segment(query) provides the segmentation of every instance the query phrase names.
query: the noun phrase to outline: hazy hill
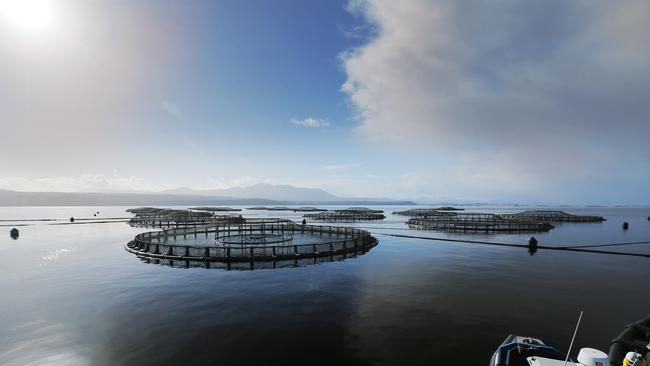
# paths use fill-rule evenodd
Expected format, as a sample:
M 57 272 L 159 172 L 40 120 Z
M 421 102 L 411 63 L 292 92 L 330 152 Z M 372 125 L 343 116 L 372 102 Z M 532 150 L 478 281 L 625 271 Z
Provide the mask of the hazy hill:
M 183 205 L 270 205 L 280 204 L 276 201 L 259 199 L 243 199 L 223 197 L 197 196 L 170 194 L 124 193 L 100 193 L 78 192 L 21 192 L 5 190 L 0 190 L 0 206 L 85 206 L 89 205 L 106 206 L 147 206 L 160 205 L 164 206 Z
M 371 201 L 360 199 L 341 199 L 330 195 L 326 192 L 315 194 L 309 189 L 302 191 L 299 187 L 295 196 L 298 198 L 277 200 L 253 197 L 249 198 L 241 197 L 235 197 L 217 196 L 215 191 L 212 195 L 207 195 L 202 191 L 194 191 L 198 193 L 191 195 L 192 191 L 170 191 L 162 193 L 104 193 L 82 192 L 22 192 L 6 190 L 0 190 L 0 206 L 153 206 L 196 205 L 225 205 L 229 206 L 240 205 L 279 205 L 302 204 L 307 205 L 330 204 L 353 205 L 390 204 L 414 204 L 409 201 Z M 292 197 L 286 195 L 294 190 L 280 191 L 275 197 Z M 323 198 L 325 200 L 311 199 L 317 197 Z M 336 199 L 326 199 L 330 196 Z M 261 189 L 260 194 L 266 193 Z M 266 197 L 270 196 L 267 192 Z
M 244 187 L 236 187 L 224 189 L 202 190 L 196 190 L 189 188 L 180 188 L 163 191 L 161 193 L 169 194 L 190 195 L 212 196 L 236 198 L 255 198 L 282 201 L 313 201 L 317 202 L 328 201 L 340 201 L 345 200 L 321 189 L 297 187 L 289 185 L 277 185 L 262 183 Z

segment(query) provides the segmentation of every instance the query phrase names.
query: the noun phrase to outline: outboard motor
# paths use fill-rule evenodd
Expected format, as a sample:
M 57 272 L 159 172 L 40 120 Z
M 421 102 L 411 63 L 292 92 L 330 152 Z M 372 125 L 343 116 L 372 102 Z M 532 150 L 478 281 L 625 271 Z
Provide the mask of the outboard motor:
M 590 348 L 582 348 L 578 354 L 577 361 L 581 364 L 587 366 L 610 366 L 609 358 L 607 354 L 603 352 L 596 349 Z
M 623 361 L 623 366 L 647 366 L 648 364 L 644 358 L 642 354 L 635 352 L 628 352 L 625 357 Z

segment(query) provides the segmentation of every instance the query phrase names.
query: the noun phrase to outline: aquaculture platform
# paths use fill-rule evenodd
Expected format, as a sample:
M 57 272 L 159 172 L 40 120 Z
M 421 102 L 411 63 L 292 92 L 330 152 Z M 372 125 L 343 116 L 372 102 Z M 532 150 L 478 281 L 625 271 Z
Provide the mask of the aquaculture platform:
M 563 211 L 545 210 L 532 210 L 514 214 L 502 214 L 501 217 L 508 219 L 537 221 L 542 222 L 601 222 L 605 220 L 605 218 L 600 216 L 576 215 L 570 214 Z
M 255 207 L 251 207 L 247 209 L 250 210 L 255 210 L 278 211 L 282 211 L 305 212 L 310 212 L 327 211 L 326 209 L 322 209 L 315 207 L 305 207 L 293 208 L 281 206 L 277 207 L 278 206 L 271 207 L 261 206 L 257 206 Z
M 415 217 L 422 217 L 450 215 L 456 215 L 452 212 L 442 211 L 438 208 L 423 208 L 419 209 L 412 209 L 401 211 L 396 211 L 392 213 L 395 215 Z
M 129 221 L 130 226 L 147 227 L 174 228 L 191 227 L 197 227 L 218 222 L 240 223 L 245 220 L 240 216 L 222 215 L 216 215 L 212 212 L 169 209 L 154 208 L 148 207 L 129 209 L 125 211 L 136 214 Z
M 553 224 L 523 220 L 507 219 L 495 214 L 473 213 L 456 213 L 451 215 L 443 215 L 424 218 L 425 217 L 410 218 L 407 223 L 411 228 L 425 230 L 465 232 L 508 232 L 512 233 L 521 232 L 535 232 L 548 231 L 553 228 Z
M 360 207 L 346 208 L 348 209 L 337 210 L 311 214 L 305 214 L 303 217 L 309 220 L 327 222 L 350 222 L 365 221 L 382 220 L 386 217 L 381 210 L 376 210 Z
M 294 208 L 293 211 L 296 212 L 320 212 L 327 211 L 327 209 L 325 209 L 314 207 L 300 207 L 298 208 Z
M 192 207 L 194 208 L 189 208 L 189 210 L 201 211 L 214 212 L 231 212 L 242 211 L 242 210 L 238 208 L 224 207 Z
M 245 223 L 239 224 L 216 223 L 196 228 L 170 229 L 161 231 L 139 234 L 126 246 L 126 250 L 143 258 L 182 261 L 215 262 L 229 263 L 297 260 L 307 258 L 331 257 L 346 254 L 363 254 L 379 242 L 366 231 L 347 227 L 303 225 L 288 220 L 272 219 L 248 219 Z

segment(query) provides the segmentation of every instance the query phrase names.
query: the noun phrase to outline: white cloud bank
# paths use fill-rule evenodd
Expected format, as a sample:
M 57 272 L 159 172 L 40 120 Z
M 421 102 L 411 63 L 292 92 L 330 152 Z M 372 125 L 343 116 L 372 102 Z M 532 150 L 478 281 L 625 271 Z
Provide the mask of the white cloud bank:
M 324 120 L 314 118 L 296 119 L 295 118 L 290 120 L 291 125 L 292 124 L 297 125 L 305 127 L 316 128 L 329 127 L 330 123 Z
M 153 184 L 140 177 L 131 176 L 125 177 L 115 174 L 110 176 L 99 174 L 84 174 L 75 177 L 67 176 L 31 178 L 23 177 L 0 177 L 0 189 L 30 192 L 121 192 L 136 191 L 151 192 L 171 188 L 171 186 L 165 186 Z
M 508 176 L 516 186 L 518 177 L 527 176 L 518 183 L 539 185 L 545 176 L 548 184 L 567 183 L 566 177 L 586 177 L 609 174 L 624 160 L 633 177 L 650 175 L 629 167 L 647 167 L 650 160 L 650 50 L 650 2 L 645 0 L 603 1 L 573 1 L 555 0 L 532 2 L 514 0 L 477 2 L 452 0 L 428 1 L 359 0 L 350 2 L 350 10 L 361 14 L 375 29 L 374 36 L 365 44 L 341 55 L 347 79 L 342 87 L 356 111 L 360 122 L 359 131 L 371 141 L 402 146 L 427 146 L 430 151 L 455 156 L 460 171 L 476 171 L 485 182 L 503 182 L 495 175 Z
M 348 169 L 360 167 L 363 164 L 359 163 L 344 163 L 340 164 L 332 164 L 323 166 L 318 168 L 318 170 L 325 171 L 335 171 L 348 170 Z

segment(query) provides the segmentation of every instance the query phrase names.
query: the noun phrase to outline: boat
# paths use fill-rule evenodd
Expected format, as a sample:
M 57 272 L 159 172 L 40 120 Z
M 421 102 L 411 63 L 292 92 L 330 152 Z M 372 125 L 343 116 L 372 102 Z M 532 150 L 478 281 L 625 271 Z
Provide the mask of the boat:
M 513 335 L 509 335 L 497 349 L 490 360 L 490 366 L 610 366 L 607 353 L 591 348 L 581 348 L 576 362 L 567 357 L 564 353 L 553 347 L 546 344 L 541 340 L 536 338 Z
M 547 345 L 539 339 L 513 335 L 509 335 L 497 349 L 490 360 L 490 366 L 647 366 L 650 355 L 650 316 L 629 325 L 612 341 L 608 354 L 594 348 L 581 348 L 575 362 L 552 346 Z M 569 349 L 571 349 L 575 336 L 575 332 Z M 580 322 L 579 318 L 576 332 Z
M 582 348 L 579 353 L 577 358 L 577 362 L 568 362 L 563 360 L 551 359 L 535 356 L 528 358 L 528 366 L 610 366 L 609 360 L 607 354 L 599 350 L 591 348 Z
M 650 316 L 629 325 L 611 342 L 609 353 L 609 357 L 611 366 L 619 366 L 623 365 L 623 361 L 629 353 L 634 353 L 643 355 L 650 351 Z
M 491 366 L 529 366 L 528 358 L 533 357 L 542 357 L 548 359 L 564 361 L 566 357 L 562 352 L 553 347 L 546 344 L 541 339 L 510 334 L 507 337 L 494 353 L 489 364 Z

